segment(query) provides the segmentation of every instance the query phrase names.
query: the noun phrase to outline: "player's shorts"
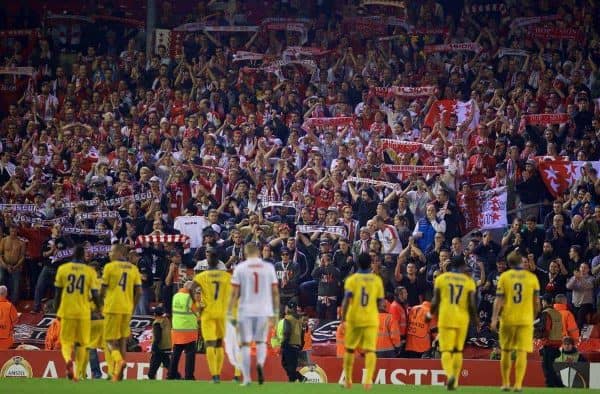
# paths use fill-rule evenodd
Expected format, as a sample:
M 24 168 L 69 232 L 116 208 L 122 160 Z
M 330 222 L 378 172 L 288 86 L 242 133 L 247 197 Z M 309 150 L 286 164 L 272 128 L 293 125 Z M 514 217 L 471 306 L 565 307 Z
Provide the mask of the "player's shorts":
M 201 326 L 202 334 L 204 341 L 214 341 L 225 338 L 225 319 L 201 318 Z
M 269 325 L 269 317 L 240 317 L 238 321 L 238 333 L 240 342 L 248 344 L 252 342 L 261 343 L 266 343 Z
M 533 325 L 508 325 L 500 324 L 499 331 L 499 341 L 500 349 L 511 351 L 513 350 L 529 352 L 529 353 L 533 351 L 533 336 L 534 330 Z
M 348 324 L 346 326 L 344 342 L 345 344 L 345 348 L 349 350 L 354 350 L 358 348 L 364 351 L 376 351 L 378 328 L 377 326 L 359 327 L 354 327 Z
M 96 320 L 91 320 L 91 327 L 90 342 L 88 347 L 91 349 L 95 349 L 104 347 L 104 319 L 98 319 Z
M 130 325 L 131 315 L 127 314 L 121 314 L 107 313 L 104 317 L 104 339 L 107 341 L 115 340 L 123 338 L 128 338 L 130 335 Z
M 61 318 L 60 334 L 59 335 L 61 344 L 62 343 L 78 344 L 82 346 L 88 346 L 90 341 L 91 323 L 91 319 L 77 319 Z
M 465 325 L 464 327 L 438 327 L 438 335 L 437 337 L 439 345 L 439 352 L 451 352 L 455 351 L 462 352 L 464 347 L 465 342 L 468 329 Z

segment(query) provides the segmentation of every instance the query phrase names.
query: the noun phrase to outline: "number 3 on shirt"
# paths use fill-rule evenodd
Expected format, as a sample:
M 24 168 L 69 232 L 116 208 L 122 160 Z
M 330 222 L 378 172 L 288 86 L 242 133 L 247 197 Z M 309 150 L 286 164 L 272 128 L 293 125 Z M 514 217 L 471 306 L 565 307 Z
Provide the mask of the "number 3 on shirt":
M 361 289 L 361 306 L 366 307 L 368 304 L 369 300 L 369 296 L 367 292 L 366 293 L 366 288 L 363 286 Z
M 513 303 L 516 304 L 521 303 L 522 299 L 522 293 L 523 287 L 521 283 L 518 282 L 514 284 L 513 289 L 514 293 L 513 298 Z
M 121 287 L 123 292 L 127 291 L 126 290 L 127 278 L 127 273 L 126 272 L 122 273 L 121 277 L 117 285 Z

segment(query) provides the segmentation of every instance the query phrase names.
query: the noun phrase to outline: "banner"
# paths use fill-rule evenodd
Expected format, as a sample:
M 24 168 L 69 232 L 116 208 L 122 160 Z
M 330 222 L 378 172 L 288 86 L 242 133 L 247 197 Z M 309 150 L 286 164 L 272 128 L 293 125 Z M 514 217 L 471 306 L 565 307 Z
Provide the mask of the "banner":
M 346 237 L 347 233 L 345 226 L 331 226 L 309 225 L 296 225 L 296 231 L 300 233 L 313 233 L 318 232 L 325 233 L 342 236 L 342 237 Z
M 508 225 L 507 218 L 507 191 L 505 187 L 489 190 L 480 192 L 479 228 L 483 230 L 497 229 L 500 228 L 504 229 Z
M 380 186 L 387 187 L 392 189 L 396 189 L 401 186 L 399 183 L 395 183 L 377 180 L 368 178 L 352 177 L 347 177 L 344 181 L 344 183 L 351 182 L 367 184 L 371 184 L 376 186 Z
M 543 22 L 552 21 L 560 19 L 560 15 L 554 14 L 556 15 L 551 15 L 532 17 L 520 17 L 516 18 L 512 21 L 510 25 L 510 29 L 513 30 L 520 27 L 536 24 Z
M 113 245 L 92 245 L 85 248 L 87 252 L 93 255 L 108 255 Z M 53 262 L 67 258 L 72 256 L 74 252 L 74 247 L 69 249 L 61 250 L 54 255 L 49 258 Z
M 475 128 L 479 122 L 480 112 L 479 108 L 476 102 L 472 99 L 466 102 L 462 102 L 454 99 L 445 99 L 439 100 L 432 104 L 424 120 L 424 124 L 432 128 L 436 122 L 440 120 L 440 116 L 441 114 L 445 125 L 448 125 L 451 114 L 455 114 L 457 117 L 459 126 L 470 120 L 470 122 L 467 127 L 469 129 L 475 129 Z
M 43 227 L 50 227 L 56 224 L 64 224 L 69 222 L 70 218 L 67 216 L 63 216 L 52 219 L 45 219 L 23 215 L 16 215 L 11 218 L 16 223 L 26 223 Z
M 511 48 L 500 48 L 498 51 L 496 57 L 501 58 L 505 56 L 516 56 L 525 57 L 529 55 L 529 52 L 526 51 L 521 49 Z
M 465 232 L 469 232 L 475 229 L 487 230 L 490 229 L 505 228 L 507 225 L 507 192 L 505 187 L 477 192 L 471 192 L 467 195 L 459 193 L 457 197 L 457 205 L 465 221 Z
M 292 46 L 288 47 L 283 51 L 282 56 L 285 58 L 295 57 L 299 55 L 304 56 L 322 56 L 332 52 L 329 50 L 317 47 L 308 47 L 296 46 Z
M 431 359 L 421 359 L 379 358 L 374 373 L 374 384 L 407 385 L 423 385 L 444 386 L 446 379 L 439 360 Z M 0 351 L 0 363 L 1 377 L 66 379 L 66 364 L 59 351 L 34 351 L 14 350 L 12 351 Z M 499 361 L 464 359 L 460 382 L 461 386 L 501 386 Z M 299 370 L 307 379 L 307 383 L 319 384 L 328 383 L 338 383 L 344 381 L 342 358 L 310 356 L 310 365 Z M 140 352 L 135 353 L 129 352 L 125 357 L 127 362 L 124 371 L 124 380 L 146 380 L 148 372 L 151 354 Z M 266 382 L 287 382 L 287 376 L 281 365 L 280 357 L 271 354 L 267 357 L 264 369 Z M 524 382 L 524 387 L 544 387 L 544 377 L 540 361 L 529 360 Z M 207 381 L 211 378 L 204 355 L 196 354 L 195 379 Z M 361 382 L 364 369 L 364 357 L 357 357 L 354 368 L 353 382 Z M 229 362 L 224 362 L 221 381 L 232 380 L 235 371 Z M 2 380 L 7 392 L 17 392 L 17 388 L 11 391 L 13 385 L 24 384 L 19 380 Z M 106 377 L 106 364 L 104 354 L 100 351 L 99 359 L 104 379 Z M 166 378 L 166 370 L 159 368 L 156 379 L 161 380 Z M 589 363 L 590 370 L 599 364 Z M 599 388 L 591 383 L 589 388 Z M 88 369 L 88 378 L 92 377 Z
M 522 115 L 519 126 L 519 131 L 522 133 L 527 125 L 537 125 L 556 124 L 567 123 L 570 119 L 570 115 L 566 113 L 561 113 L 559 114 L 542 114 Z
M 182 234 L 151 234 L 149 235 L 141 235 L 136 238 L 136 251 L 141 254 L 142 250 L 142 245 L 145 243 L 152 243 L 156 244 L 161 243 L 183 243 L 185 255 L 190 252 L 191 240 L 189 236 Z
M 403 10 L 406 6 L 406 2 L 403 0 L 362 0 L 361 2 L 361 6 L 388 6 L 392 7 L 403 8 Z
M 456 43 L 433 45 L 424 45 L 424 53 L 446 52 L 463 51 L 469 51 L 478 53 L 483 49 L 478 43 L 474 42 L 469 42 L 465 43 Z
M 407 141 L 401 141 L 390 139 L 381 139 L 382 147 L 384 149 L 391 149 L 397 153 L 404 154 L 410 153 L 414 153 L 418 151 L 422 148 L 426 150 L 432 150 L 434 145 L 417 142 Z
M 40 209 L 42 209 L 43 208 L 39 208 L 34 204 L 0 204 L 0 212 L 10 211 L 11 212 L 35 212 Z
M 71 209 L 80 206 L 94 207 L 99 206 L 105 206 L 110 207 L 114 206 L 121 205 L 127 201 L 142 202 L 153 198 L 152 192 L 146 192 L 127 196 L 113 198 L 103 201 L 96 199 L 62 203 L 61 207 Z
M 600 161 L 587 162 L 581 161 L 546 160 L 545 160 L 538 160 L 538 170 L 542 179 L 548 190 L 555 197 L 561 196 L 566 192 L 583 176 L 584 166 L 588 163 L 600 173 Z
M 319 118 L 307 118 L 302 126 L 303 128 L 316 127 L 325 127 L 332 126 L 336 127 L 341 126 L 348 126 L 352 125 L 353 121 L 353 117 L 335 117 L 329 118 L 321 117 Z
M 43 347 L 48 329 L 55 318 L 55 314 L 35 314 L 23 313 L 19 318 L 18 322 L 15 326 L 14 342 L 17 343 L 39 346 Z M 144 316 L 134 315 L 130 322 L 130 326 L 133 337 L 137 339 L 145 330 L 150 329 L 153 321 L 153 316 Z
M 93 20 L 98 21 L 104 21 L 120 23 L 120 24 L 142 29 L 145 27 L 145 21 L 141 20 L 112 16 L 106 15 L 94 14 L 92 16 Z
M 474 4 L 465 6 L 464 10 L 465 14 L 471 14 L 492 13 L 500 13 L 503 15 L 507 14 L 507 9 L 505 3 L 494 3 L 490 4 Z
M 404 175 L 413 174 L 440 174 L 444 172 L 444 166 L 423 165 L 425 166 L 413 165 L 401 165 L 383 164 L 381 167 L 383 172 L 390 173 L 399 173 Z
M 369 94 L 379 97 L 389 97 L 394 95 L 402 97 L 416 98 L 417 97 L 425 97 L 433 95 L 436 91 L 437 87 L 435 86 L 407 87 L 409 86 L 398 87 L 395 86 L 391 87 L 374 87 L 369 90 Z
M 193 23 L 188 23 L 178 26 L 173 29 L 174 31 L 183 32 L 195 32 L 199 31 L 220 32 L 255 32 L 259 30 L 259 26 L 220 26 L 208 25 L 202 22 L 195 22 Z
M 264 209 L 272 207 L 285 207 L 295 209 L 297 209 L 297 204 L 293 201 L 266 201 L 260 203 L 260 209 Z
M 85 235 L 88 236 L 104 236 L 109 235 L 111 234 L 111 230 L 105 230 L 93 229 L 73 227 L 64 227 L 60 230 L 64 234 Z
M 34 68 L 32 67 L 0 67 L 0 75 L 21 75 L 32 76 L 34 72 Z
M 236 51 L 236 52 L 233 56 L 233 62 L 243 61 L 250 60 L 254 61 L 258 60 L 262 60 L 264 59 L 266 55 L 264 54 L 252 52 L 244 51 Z
M 119 218 L 121 217 L 119 212 L 117 211 L 97 211 L 93 212 L 90 212 L 77 214 L 75 217 L 76 220 L 91 220 L 100 219 L 115 218 Z
M 549 27 L 536 26 L 532 27 L 529 27 L 527 33 L 533 37 L 546 40 L 551 39 L 558 39 L 577 40 L 583 37 L 582 33 L 579 29 L 573 28 L 561 28 Z

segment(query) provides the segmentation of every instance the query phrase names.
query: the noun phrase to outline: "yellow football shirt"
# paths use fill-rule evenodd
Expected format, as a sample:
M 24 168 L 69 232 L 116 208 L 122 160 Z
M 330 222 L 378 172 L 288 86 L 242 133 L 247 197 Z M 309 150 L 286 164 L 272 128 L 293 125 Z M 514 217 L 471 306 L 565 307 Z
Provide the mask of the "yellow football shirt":
M 194 277 L 194 281 L 200 286 L 202 301 L 205 306 L 202 312 L 202 317 L 212 319 L 225 318 L 227 311 L 229 299 L 231 291 L 231 274 L 225 271 L 217 270 L 209 270 L 199 273 Z
M 470 294 L 476 290 L 476 286 L 474 280 L 470 277 L 462 273 L 446 272 L 437 277 L 433 288 L 440 291 L 440 296 L 438 314 L 438 327 L 458 328 L 468 326 L 469 322 L 469 302 Z
M 510 269 L 501 274 L 498 282 L 496 296 L 504 296 L 504 305 L 500 315 L 500 320 L 501 324 L 510 325 L 533 325 L 535 309 L 534 307 L 535 297 L 539 294 L 540 286 L 537 277 L 529 271 L 520 269 Z
M 346 296 L 350 296 L 349 304 L 346 316 L 347 324 L 353 327 L 365 327 L 378 326 L 379 322 L 378 311 L 378 300 L 384 299 L 384 289 L 382 280 L 378 275 L 371 273 L 355 273 L 347 278 L 345 282 L 344 288 Z
M 141 276 L 137 267 L 129 262 L 116 261 L 112 261 L 104 266 L 102 282 L 106 290 L 103 312 L 117 314 L 132 314 L 134 309 L 134 292 L 136 287 L 141 285 Z
M 55 279 L 55 287 L 60 288 L 62 292 L 60 305 L 56 316 L 68 319 L 91 319 L 91 312 L 90 299 L 92 290 L 99 290 L 95 279 L 96 275 L 95 271 L 90 267 L 82 263 L 70 262 L 59 266 Z

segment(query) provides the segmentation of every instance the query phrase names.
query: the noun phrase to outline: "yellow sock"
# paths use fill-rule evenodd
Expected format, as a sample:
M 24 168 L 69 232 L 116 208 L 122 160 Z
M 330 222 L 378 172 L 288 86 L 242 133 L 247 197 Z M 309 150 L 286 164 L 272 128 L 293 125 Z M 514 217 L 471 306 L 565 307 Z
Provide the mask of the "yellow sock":
M 111 354 L 111 352 L 106 345 L 105 347 L 104 345 L 104 351 L 105 359 L 107 367 L 107 374 L 110 376 L 112 376 L 114 368 L 113 369 L 114 366 Z
M 375 352 L 367 352 L 365 355 L 366 378 L 365 382 L 362 383 L 367 384 L 372 384 L 373 382 L 373 377 L 375 369 L 376 363 L 376 356 Z
M 500 363 L 501 365 L 502 387 L 509 388 L 510 386 L 510 372 L 512 364 L 511 356 L 511 352 L 509 351 L 502 350 Z
M 73 347 L 73 343 L 61 343 L 61 353 L 66 363 L 73 359 L 72 358 Z
M 215 375 L 216 375 L 215 370 L 216 356 L 215 347 L 211 346 L 210 347 L 206 347 L 206 356 L 209 372 L 211 377 Z
M 80 380 L 85 379 L 88 360 L 88 349 L 83 346 L 77 346 L 75 352 L 75 363 L 76 367 L 75 370 L 75 374 Z
M 347 385 L 352 383 L 352 378 L 354 359 L 354 354 L 352 353 L 346 352 L 344 353 L 343 362 L 343 369 L 345 376 L 346 381 Z
M 457 387 L 459 378 L 461 374 L 463 361 L 463 356 L 462 352 L 458 352 L 453 353 L 452 362 L 453 360 L 452 365 L 453 373 L 455 378 L 455 382 L 454 387 Z
M 116 369 L 119 362 L 123 360 L 123 358 L 119 350 L 111 350 L 111 356 L 113 364 L 113 373 L 116 372 Z
M 224 349 L 222 346 L 216 348 L 215 375 L 220 375 L 222 371 L 225 356 Z
M 241 372 L 240 369 L 236 367 L 234 371 L 234 375 L 235 377 L 239 377 L 241 376 Z
M 527 353 L 523 351 L 516 351 L 515 370 L 515 381 L 514 388 L 521 389 L 524 378 L 526 372 L 527 364 Z
M 453 376 L 454 376 L 453 357 L 452 353 L 446 351 L 441 353 L 441 364 L 444 371 L 445 372 L 448 379 Z

